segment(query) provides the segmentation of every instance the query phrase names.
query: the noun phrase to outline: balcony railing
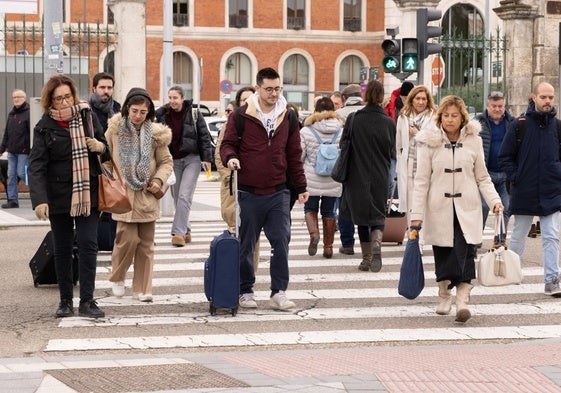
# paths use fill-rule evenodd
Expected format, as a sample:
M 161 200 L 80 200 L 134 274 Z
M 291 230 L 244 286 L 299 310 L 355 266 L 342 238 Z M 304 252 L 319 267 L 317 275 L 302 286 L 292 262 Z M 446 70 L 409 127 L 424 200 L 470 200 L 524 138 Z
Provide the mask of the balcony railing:
M 188 26 L 189 21 L 189 17 L 188 14 L 173 14 L 173 25 L 176 26 Z
M 247 28 L 248 26 L 248 19 L 247 15 L 236 14 L 233 14 L 229 15 L 229 25 L 230 27 L 241 28 Z
M 351 17 L 353 18 L 345 18 L 344 21 L 344 31 L 350 31 L 352 32 L 361 31 L 361 18 Z
M 287 17 L 287 29 L 289 29 L 300 30 L 305 28 L 305 18 L 303 17 Z

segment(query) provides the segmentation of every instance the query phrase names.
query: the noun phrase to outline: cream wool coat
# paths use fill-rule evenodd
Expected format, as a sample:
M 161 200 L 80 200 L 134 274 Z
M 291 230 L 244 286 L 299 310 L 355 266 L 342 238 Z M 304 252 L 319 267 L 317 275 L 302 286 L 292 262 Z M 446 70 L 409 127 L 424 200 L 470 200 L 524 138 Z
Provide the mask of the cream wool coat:
M 423 220 L 424 243 L 444 247 L 452 247 L 454 234 L 453 227 L 453 214 L 455 210 L 467 244 L 477 244 L 482 242 L 482 211 L 480 193 L 491 208 L 502 201 L 495 190 L 485 165 L 482 143 L 479 133 L 481 126 L 478 121 L 472 121 L 462 129 L 455 149 L 444 147 L 450 143 L 444 130 L 423 130 L 417 134 L 417 172 L 415 176 L 411 220 Z M 446 197 L 444 193 L 453 194 L 462 194 L 458 198 Z
M 173 170 L 173 160 L 170 152 L 168 146 L 171 142 L 172 134 L 169 127 L 160 123 L 152 123 L 152 155 L 150 165 L 150 179 L 159 179 L 164 185 Z M 143 190 L 135 191 L 127 187 L 128 196 L 132 206 L 132 211 L 124 214 L 112 214 L 113 219 L 117 221 L 122 221 L 130 223 L 137 222 L 149 222 L 156 221 L 160 216 L 160 201 L 153 196 L 150 192 Z M 116 165 L 120 168 L 119 146 L 118 133 L 119 123 L 122 117 L 121 114 L 117 114 L 108 120 L 108 128 L 105 135 L 111 153 Z
M 409 133 L 409 116 L 402 114 L 398 117 L 396 125 L 396 154 L 397 160 L 396 165 L 397 181 L 397 185 L 399 197 L 399 205 L 398 207 L 400 212 L 408 212 L 410 208 L 410 202 L 409 197 L 413 191 L 408 189 L 408 185 L 413 181 L 413 169 L 417 162 L 410 162 L 409 153 L 411 137 Z M 421 130 L 428 128 L 437 128 L 434 122 L 435 112 L 428 112 L 419 128 Z

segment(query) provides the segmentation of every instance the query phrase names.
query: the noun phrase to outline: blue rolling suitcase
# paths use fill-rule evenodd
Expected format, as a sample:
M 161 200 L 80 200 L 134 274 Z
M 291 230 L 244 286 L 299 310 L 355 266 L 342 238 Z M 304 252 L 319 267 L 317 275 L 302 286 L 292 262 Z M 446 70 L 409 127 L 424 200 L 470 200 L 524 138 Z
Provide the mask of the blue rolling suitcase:
M 239 221 L 239 207 L 237 197 L 237 171 L 233 171 L 233 182 L 235 185 L 233 192 L 235 196 L 236 216 L 236 234 L 232 234 L 228 230 L 224 230 L 221 234 L 215 237 L 210 244 L 210 253 L 209 258 L 205 261 L 204 282 L 204 286 L 205 294 L 209 302 L 209 311 L 211 315 L 215 315 L 218 308 L 223 308 L 230 309 L 233 317 L 237 314 L 239 302 L 240 284 L 240 272 L 239 253 L 240 247 L 238 235 Z
M 113 251 L 114 244 L 116 235 L 117 222 L 112 219 L 111 213 L 107 212 L 101 212 L 99 219 L 97 232 L 98 250 L 101 251 Z

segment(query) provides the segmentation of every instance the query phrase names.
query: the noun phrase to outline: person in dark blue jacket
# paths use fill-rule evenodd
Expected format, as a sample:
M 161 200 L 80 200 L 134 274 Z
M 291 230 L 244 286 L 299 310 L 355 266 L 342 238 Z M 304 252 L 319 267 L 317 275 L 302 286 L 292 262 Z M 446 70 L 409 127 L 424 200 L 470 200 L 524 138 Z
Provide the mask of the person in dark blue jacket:
M 544 294 L 561 298 L 561 289 L 559 285 L 559 238 L 561 199 L 561 175 L 560 144 L 555 109 L 552 104 L 554 99 L 554 88 L 550 83 L 542 82 L 534 88 L 529 106 L 524 116 L 520 117 L 509 126 L 499 153 L 499 164 L 510 182 L 510 211 L 515 220 L 510 243 L 510 249 L 519 255 L 523 254 L 526 238 L 534 216 L 540 216 L 545 287 Z M 521 122 L 525 123 L 525 130 L 523 138 L 520 132 Z
M 498 159 L 499 151 L 508 127 L 515 119 L 506 109 L 504 96 L 502 92 L 498 91 L 494 91 L 489 94 L 487 99 L 486 110 L 475 117 L 481 124 L 482 128 L 479 135 L 482 139 L 485 161 L 488 172 L 495 187 L 501 198 L 501 201 L 505 209 L 504 214 L 505 226 L 508 227 L 509 211 L 509 194 L 507 188 L 506 174 L 501 170 Z M 482 197 L 483 227 L 485 224 L 490 209 Z

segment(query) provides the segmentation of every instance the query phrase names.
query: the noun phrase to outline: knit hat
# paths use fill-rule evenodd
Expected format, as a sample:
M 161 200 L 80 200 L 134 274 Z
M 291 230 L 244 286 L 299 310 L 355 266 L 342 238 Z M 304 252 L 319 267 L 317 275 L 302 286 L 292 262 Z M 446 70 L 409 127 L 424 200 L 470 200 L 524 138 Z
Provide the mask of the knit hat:
M 360 85 L 356 84 L 351 84 L 347 86 L 346 86 L 341 93 L 345 98 L 356 96 L 360 97 L 362 92 Z
M 407 96 L 414 87 L 413 83 L 412 83 L 408 81 L 404 81 L 401 86 L 400 91 L 400 95 L 403 96 Z
M 144 88 L 135 87 L 130 89 L 128 93 L 122 106 L 122 112 L 124 117 L 126 110 L 126 114 L 128 114 L 128 108 L 129 102 L 133 97 L 137 96 L 141 96 L 145 98 L 149 101 L 149 112 L 146 119 L 152 119 L 155 113 L 155 107 L 153 102 L 149 94 Z

